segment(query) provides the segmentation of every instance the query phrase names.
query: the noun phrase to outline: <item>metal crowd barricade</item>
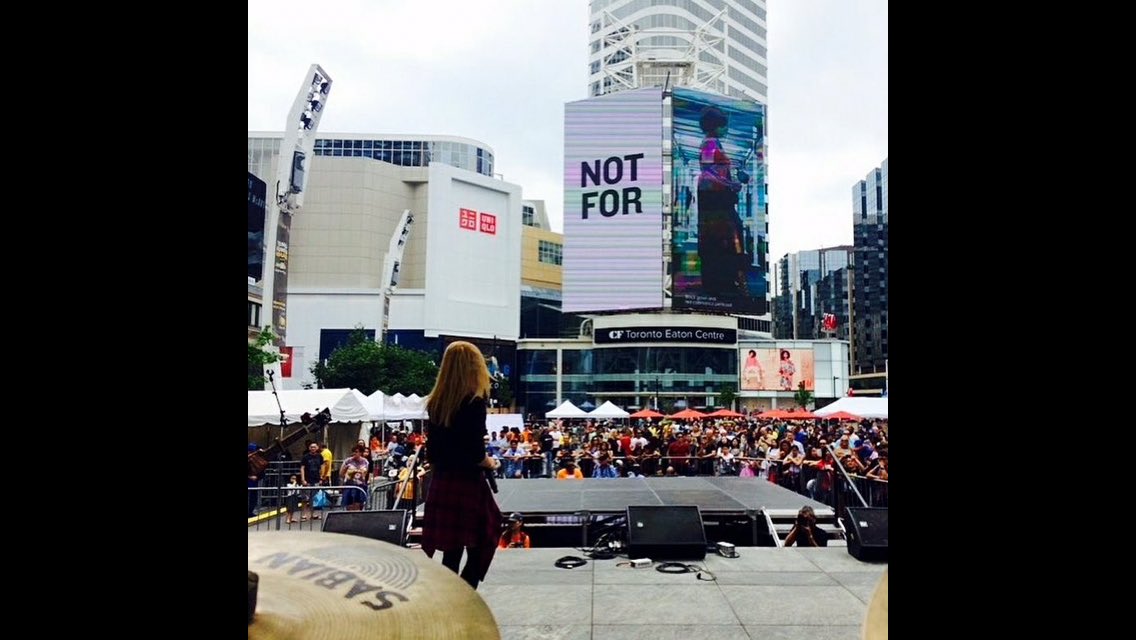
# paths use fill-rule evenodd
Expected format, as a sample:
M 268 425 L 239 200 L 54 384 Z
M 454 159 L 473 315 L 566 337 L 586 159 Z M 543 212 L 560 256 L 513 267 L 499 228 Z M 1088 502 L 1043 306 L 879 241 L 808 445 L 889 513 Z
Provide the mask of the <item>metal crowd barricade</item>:
M 342 498 L 345 492 L 350 491 L 366 492 L 361 487 L 350 485 L 339 485 L 327 486 L 317 485 L 298 487 L 262 487 L 248 488 L 248 491 L 257 493 L 259 497 L 257 516 L 249 521 L 249 528 L 256 530 L 319 530 L 322 526 L 322 515 L 327 512 L 345 509 Z M 312 503 L 315 496 L 319 491 L 325 491 L 329 502 L 326 508 L 311 508 L 311 518 L 304 520 L 302 515 Z M 291 517 L 298 519 L 295 524 L 289 524 L 285 521 Z M 369 497 L 363 504 L 371 504 Z M 293 511 L 289 515 L 289 506 Z

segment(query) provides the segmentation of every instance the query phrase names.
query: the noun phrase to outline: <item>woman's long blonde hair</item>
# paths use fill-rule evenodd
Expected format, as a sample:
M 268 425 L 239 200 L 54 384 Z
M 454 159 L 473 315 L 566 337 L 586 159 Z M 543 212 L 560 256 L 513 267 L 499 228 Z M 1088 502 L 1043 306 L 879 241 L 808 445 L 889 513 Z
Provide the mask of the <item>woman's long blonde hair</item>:
M 490 379 L 484 356 L 475 345 L 464 341 L 456 341 L 447 346 L 434 387 L 427 402 L 427 410 L 432 422 L 448 427 L 464 400 L 470 396 L 488 397 L 490 388 Z

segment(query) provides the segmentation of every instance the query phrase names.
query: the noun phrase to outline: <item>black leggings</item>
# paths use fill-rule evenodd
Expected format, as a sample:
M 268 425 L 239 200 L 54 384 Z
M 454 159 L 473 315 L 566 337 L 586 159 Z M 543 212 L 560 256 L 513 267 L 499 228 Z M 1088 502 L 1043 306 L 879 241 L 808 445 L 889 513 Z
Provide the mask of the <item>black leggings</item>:
M 465 567 L 459 574 L 472 588 L 476 589 L 478 584 L 484 550 L 479 547 L 468 547 L 464 550 L 468 555 Z M 459 573 L 459 566 L 463 553 L 462 549 L 443 551 L 442 564 L 455 573 Z

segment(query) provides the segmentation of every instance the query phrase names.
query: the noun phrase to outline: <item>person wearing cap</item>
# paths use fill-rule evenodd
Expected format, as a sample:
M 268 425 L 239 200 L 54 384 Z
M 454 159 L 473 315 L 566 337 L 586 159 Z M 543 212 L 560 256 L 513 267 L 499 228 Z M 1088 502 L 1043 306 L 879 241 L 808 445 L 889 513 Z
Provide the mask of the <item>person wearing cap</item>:
M 523 531 L 523 515 L 517 512 L 513 512 L 508 519 L 508 528 L 501 534 L 498 545 L 500 549 L 513 548 L 531 548 L 531 541 L 529 535 Z

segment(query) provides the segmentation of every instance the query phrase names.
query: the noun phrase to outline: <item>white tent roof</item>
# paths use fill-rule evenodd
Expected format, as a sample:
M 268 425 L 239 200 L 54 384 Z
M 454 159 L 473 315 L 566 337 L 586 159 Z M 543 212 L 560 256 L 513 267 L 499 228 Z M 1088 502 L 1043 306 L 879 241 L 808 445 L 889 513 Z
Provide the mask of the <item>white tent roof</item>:
M 835 402 L 813 412 L 817 417 L 823 417 L 840 411 L 844 411 L 865 418 L 873 418 L 888 419 L 888 398 L 858 397 L 844 397 Z
M 385 408 L 387 399 L 384 393 L 380 391 L 376 391 L 368 396 L 366 405 L 372 414 L 372 420 L 379 421 L 384 420 Z
M 545 413 L 546 417 L 551 418 L 584 418 L 589 417 L 589 414 L 577 407 L 568 400 L 565 400 L 561 405 L 552 411 Z
M 588 417 L 605 419 L 618 418 L 628 418 L 630 414 L 626 411 L 620 408 L 607 400 L 605 403 L 588 413 Z
M 427 418 L 425 406 L 427 398 L 421 398 L 415 394 L 408 397 L 398 393 L 392 396 L 384 395 L 381 391 L 377 391 L 370 396 L 373 408 L 377 409 L 377 416 L 374 420 L 390 420 L 423 419 Z
M 320 389 L 316 390 L 282 390 L 278 392 L 280 405 L 284 409 L 286 420 L 290 423 L 297 423 L 304 412 L 313 414 L 325 408 L 329 408 L 333 422 L 354 422 L 371 420 L 371 414 L 361 399 L 363 394 L 350 389 Z M 280 411 L 272 391 L 248 391 L 248 426 L 277 425 L 280 420 Z

